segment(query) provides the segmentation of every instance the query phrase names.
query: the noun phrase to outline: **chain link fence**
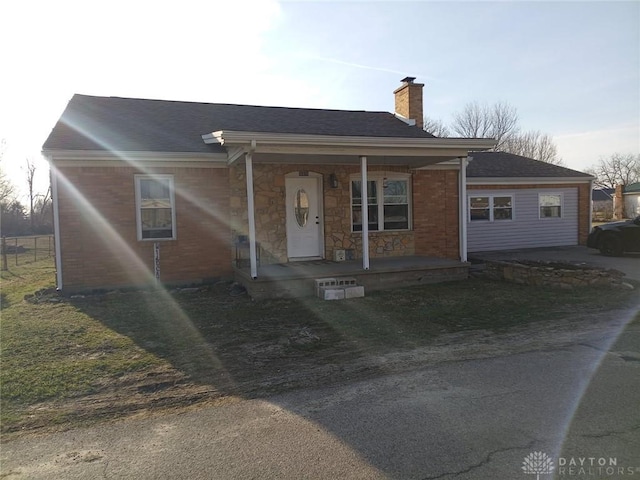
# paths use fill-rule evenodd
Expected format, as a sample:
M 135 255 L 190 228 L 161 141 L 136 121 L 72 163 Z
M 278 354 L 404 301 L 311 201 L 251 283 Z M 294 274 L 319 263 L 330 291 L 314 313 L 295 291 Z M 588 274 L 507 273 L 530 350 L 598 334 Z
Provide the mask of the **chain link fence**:
M 55 253 L 54 239 L 54 235 L 40 235 L 38 236 L 10 237 L 2 237 L 0 251 L 0 263 L 2 270 L 6 270 L 11 266 L 16 266 L 34 262 L 47 258 L 53 257 Z

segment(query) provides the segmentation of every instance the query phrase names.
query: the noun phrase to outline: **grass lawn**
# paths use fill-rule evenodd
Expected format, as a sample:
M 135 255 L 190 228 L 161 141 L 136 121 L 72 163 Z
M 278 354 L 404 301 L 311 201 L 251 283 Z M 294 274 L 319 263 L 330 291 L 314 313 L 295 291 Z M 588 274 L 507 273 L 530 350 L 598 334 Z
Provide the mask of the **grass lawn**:
M 444 333 L 481 329 L 499 333 L 521 325 L 630 306 L 638 292 L 586 288 L 569 291 L 519 285 L 478 279 L 366 294 L 365 298 L 329 302 L 311 299 L 253 301 L 246 296 L 230 297 L 228 283 L 220 283 L 194 292 L 136 291 L 64 299 L 51 293 L 23 300 L 24 296 L 54 285 L 53 261 L 43 260 L 2 272 L 1 368 L 2 433 L 112 418 L 128 413 L 235 395 L 250 397 L 299 386 L 301 377 L 312 383 L 312 375 L 336 376 L 351 361 L 370 355 L 427 346 Z

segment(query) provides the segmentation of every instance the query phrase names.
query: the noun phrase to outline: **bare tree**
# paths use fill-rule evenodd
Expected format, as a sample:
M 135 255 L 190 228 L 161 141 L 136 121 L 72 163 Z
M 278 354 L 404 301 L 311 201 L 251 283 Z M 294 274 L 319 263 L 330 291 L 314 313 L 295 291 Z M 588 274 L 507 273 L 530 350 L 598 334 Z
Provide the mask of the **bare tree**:
M 11 182 L 6 176 L 4 172 L 0 168 L 0 203 L 8 203 L 13 198 L 15 191 L 14 185 Z
M 541 133 L 539 130 L 534 131 L 530 131 L 511 136 L 504 142 L 502 150 L 506 152 L 531 158 L 556 165 L 563 165 L 563 160 L 557 155 L 557 148 L 550 135 Z
M 43 194 L 36 191 L 36 185 L 35 181 L 38 170 L 36 163 L 31 159 L 27 158 L 25 167 L 22 168 L 25 172 L 28 190 L 28 196 L 29 200 L 28 207 L 28 215 L 29 233 L 33 234 L 50 233 L 52 230 L 52 212 L 51 187 L 49 186 L 46 192 Z
M 463 110 L 455 115 L 453 123 L 451 127 L 454 132 L 460 136 L 472 138 L 492 138 L 497 141 L 494 151 L 501 151 L 505 142 L 519 131 L 518 122 L 518 114 L 516 108 L 505 102 L 499 102 L 493 105 L 483 104 L 477 102 L 473 102 L 466 105 Z
M 53 233 L 53 217 L 51 193 L 51 188 L 49 187 L 45 194 L 37 194 L 34 207 L 34 222 L 33 233 L 38 234 Z
M 30 226 L 32 231 L 34 230 L 35 222 L 34 212 L 35 196 L 34 187 L 34 183 L 35 175 L 37 168 L 35 164 L 32 159 L 26 158 L 26 168 L 25 170 L 28 189 L 29 199 L 29 210 Z
M 11 202 L 13 199 L 15 191 L 15 188 L 11 181 L 7 178 L 5 172 L 0 168 L 0 204 L 5 205 Z M 6 148 L 6 142 L 3 138 L 0 142 L 0 161 L 3 159 Z
M 640 181 L 640 154 L 627 154 L 615 153 L 606 158 L 600 157 L 598 163 L 587 169 L 587 173 L 593 174 L 596 178 L 594 184 L 601 188 L 614 188 L 620 184 L 628 185 Z
M 516 108 L 505 102 L 499 102 L 492 105 L 473 102 L 467 104 L 462 111 L 454 115 L 454 120 L 450 127 L 457 135 L 470 138 L 494 138 L 497 142 L 493 150 L 511 153 L 558 165 L 563 165 L 562 159 L 558 157 L 557 148 L 551 136 L 537 131 L 520 132 Z M 449 137 L 450 130 L 442 121 L 424 117 L 425 130 L 439 137 Z
M 26 213 L 21 203 L 17 200 L 13 199 L 13 200 L 0 204 L 0 229 L 3 235 L 15 236 L 24 235 L 28 233 L 26 217 Z
M 449 137 L 450 131 L 448 127 L 444 123 L 441 119 L 435 119 L 427 117 L 424 117 L 423 122 L 423 129 L 429 133 L 437 137 L 444 138 Z

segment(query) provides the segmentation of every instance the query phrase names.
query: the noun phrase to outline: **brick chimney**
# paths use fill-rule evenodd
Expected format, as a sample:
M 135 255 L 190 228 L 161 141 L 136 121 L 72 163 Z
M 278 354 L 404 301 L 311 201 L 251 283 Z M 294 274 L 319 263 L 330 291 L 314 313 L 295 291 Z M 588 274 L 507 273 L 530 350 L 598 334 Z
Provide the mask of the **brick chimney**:
M 415 77 L 406 77 L 402 80 L 402 85 L 394 91 L 395 101 L 395 113 L 400 116 L 406 119 L 415 120 L 416 126 L 423 129 L 423 90 L 424 84 L 420 83 L 414 83 Z
M 615 191 L 613 201 L 613 218 L 617 220 L 623 219 L 625 215 L 624 208 L 624 200 L 623 195 L 624 187 L 623 183 L 615 186 Z

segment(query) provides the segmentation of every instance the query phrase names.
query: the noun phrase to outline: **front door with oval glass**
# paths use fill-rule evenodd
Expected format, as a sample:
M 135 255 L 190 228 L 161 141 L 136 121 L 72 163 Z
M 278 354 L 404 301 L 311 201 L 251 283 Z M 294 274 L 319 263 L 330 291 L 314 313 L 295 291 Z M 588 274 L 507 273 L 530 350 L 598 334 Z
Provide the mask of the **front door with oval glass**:
M 320 198 L 321 186 L 321 177 L 309 176 L 297 176 L 285 178 L 286 195 L 287 245 L 289 259 L 298 260 L 323 258 L 322 225 L 322 219 Z

